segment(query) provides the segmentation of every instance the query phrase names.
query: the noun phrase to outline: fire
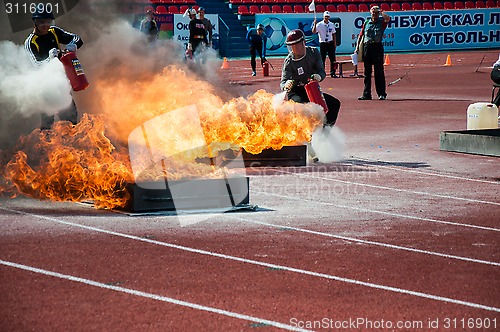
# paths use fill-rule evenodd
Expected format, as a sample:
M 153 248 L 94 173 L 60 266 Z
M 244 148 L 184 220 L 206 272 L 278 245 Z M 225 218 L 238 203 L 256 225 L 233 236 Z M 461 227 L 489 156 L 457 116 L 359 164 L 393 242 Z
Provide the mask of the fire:
M 158 123 L 162 126 L 157 131 L 177 144 L 195 137 L 201 124 L 205 144 L 187 159 L 178 154 L 167 153 L 161 170 L 152 169 L 141 174 L 145 179 L 203 177 L 218 176 L 223 173 L 212 166 L 195 162 L 197 158 L 212 157 L 222 150 L 243 148 L 250 153 L 256 154 L 267 148 L 279 149 L 286 145 L 296 145 L 310 140 L 313 131 L 322 121 L 323 114 L 320 106 L 313 104 L 301 104 L 285 102 L 277 106 L 273 104 L 273 94 L 260 90 L 247 98 L 239 97 L 225 102 L 215 93 L 215 87 L 178 68 L 172 66 L 164 69 L 162 73 L 144 80 L 118 79 L 111 80 L 101 79 L 91 83 L 99 95 L 98 104 L 93 107 L 101 113 L 97 116 L 85 115 L 75 127 L 67 122 L 57 122 L 50 131 L 40 133 L 38 129 L 20 140 L 17 151 L 7 165 L 3 174 L 4 184 L 0 186 L 0 191 L 10 191 L 41 199 L 45 198 L 61 201 L 93 200 L 97 208 L 112 208 L 126 205 L 129 198 L 125 184 L 135 182 L 127 150 L 114 147 L 127 145 L 129 135 L 136 129 L 170 112 L 195 104 L 199 118 L 198 125 L 188 122 Z M 200 142 L 184 142 L 188 146 L 200 146 Z M 148 153 L 143 153 L 144 165 L 148 165 Z

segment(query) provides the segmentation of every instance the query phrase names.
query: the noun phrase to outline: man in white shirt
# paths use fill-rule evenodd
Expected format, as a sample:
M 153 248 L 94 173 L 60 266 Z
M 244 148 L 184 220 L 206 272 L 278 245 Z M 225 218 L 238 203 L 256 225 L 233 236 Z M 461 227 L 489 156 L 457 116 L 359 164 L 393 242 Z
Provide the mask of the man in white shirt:
M 334 23 L 330 21 L 330 14 L 327 10 L 323 14 L 323 20 L 317 23 L 316 18 L 313 23 L 312 33 L 318 33 L 320 48 L 320 52 L 323 63 L 326 69 L 326 56 L 328 55 L 330 62 L 330 77 L 338 77 L 336 74 L 336 63 L 335 65 L 336 57 L 335 53 L 336 51 L 336 31 Z

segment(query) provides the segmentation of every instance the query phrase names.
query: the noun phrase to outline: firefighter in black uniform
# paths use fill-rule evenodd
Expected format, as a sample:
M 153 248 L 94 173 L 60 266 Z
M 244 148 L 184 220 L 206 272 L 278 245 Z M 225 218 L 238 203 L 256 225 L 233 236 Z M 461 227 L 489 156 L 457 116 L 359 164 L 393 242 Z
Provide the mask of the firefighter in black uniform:
M 188 9 L 188 13 L 190 20 L 189 25 L 189 29 L 190 33 L 189 36 L 188 51 L 190 54 L 192 57 L 202 42 L 207 46 L 208 44 L 207 32 L 204 23 L 196 17 L 197 11 L 191 8 L 192 9 Z
M 61 56 L 60 50 L 64 50 L 73 52 L 84 44 L 78 35 L 68 32 L 54 25 L 54 17 L 53 12 L 46 10 L 51 7 L 36 5 L 36 11 L 31 15 L 34 22 L 34 28 L 25 41 L 25 49 L 29 57 L 35 66 L 41 65 L 57 57 Z M 65 120 L 76 124 L 78 120 L 76 105 L 73 100 L 72 105 L 58 113 L 60 120 Z M 41 129 L 50 129 L 54 121 L 54 115 L 49 116 L 42 112 L 42 118 Z

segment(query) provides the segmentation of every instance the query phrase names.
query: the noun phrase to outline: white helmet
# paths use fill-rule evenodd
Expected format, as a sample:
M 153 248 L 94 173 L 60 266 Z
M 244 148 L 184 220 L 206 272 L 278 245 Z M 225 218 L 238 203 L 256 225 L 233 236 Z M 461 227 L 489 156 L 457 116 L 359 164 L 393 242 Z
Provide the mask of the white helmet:
M 192 8 L 188 8 L 183 15 L 184 17 L 190 15 L 196 15 L 197 13 L 196 9 Z

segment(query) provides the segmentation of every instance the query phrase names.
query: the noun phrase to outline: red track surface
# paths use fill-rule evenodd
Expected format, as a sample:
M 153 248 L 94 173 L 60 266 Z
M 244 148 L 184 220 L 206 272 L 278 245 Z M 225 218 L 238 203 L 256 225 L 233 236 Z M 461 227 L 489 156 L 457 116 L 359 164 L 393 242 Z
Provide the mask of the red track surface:
M 440 131 L 466 129 L 466 107 L 473 102 L 489 101 L 491 91 L 490 68 L 499 52 L 451 53 L 453 67 L 443 67 L 447 54 L 390 55 L 391 65 L 386 67 L 387 82 L 405 77 L 388 88 L 388 101 L 359 101 L 355 98 L 362 93 L 362 79 L 326 79 L 321 86 L 343 102 L 337 126 L 346 134 L 347 149 L 344 162 L 312 165 L 303 168 L 255 169 L 250 172 L 250 202 L 268 210 L 259 212 L 199 216 L 200 222 L 185 226 L 182 217 L 166 216 L 132 217 L 106 211 L 97 211 L 79 204 L 42 202 L 25 198 L 0 200 L 0 329 L 4 331 L 128 330 L 197 331 L 269 330 L 300 327 L 315 330 L 332 330 L 340 323 L 352 330 L 383 327 L 387 330 L 462 330 L 490 323 L 490 331 L 500 328 L 500 297 L 499 291 L 500 171 L 498 158 L 439 151 Z M 279 70 L 272 71 L 270 77 L 250 77 L 249 60 L 231 61 L 225 76 L 244 96 L 260 88 L 278 93 Z M 399 328 L 398 322 L 412 323 L 414 328 Z M 280 68 L 282 59 L 271 59 L 275 68 Z M 314 320 L 324 324 L 312 326 Z

